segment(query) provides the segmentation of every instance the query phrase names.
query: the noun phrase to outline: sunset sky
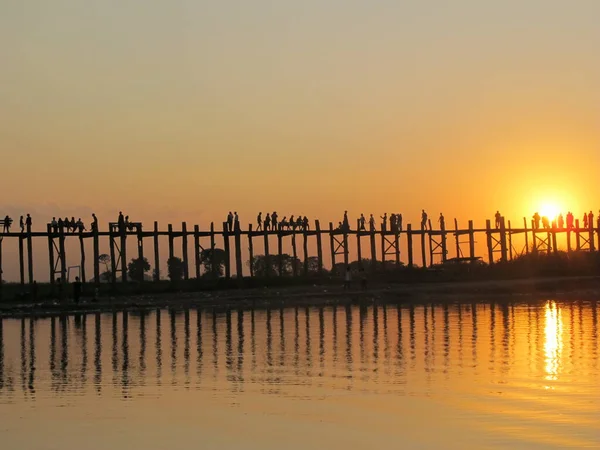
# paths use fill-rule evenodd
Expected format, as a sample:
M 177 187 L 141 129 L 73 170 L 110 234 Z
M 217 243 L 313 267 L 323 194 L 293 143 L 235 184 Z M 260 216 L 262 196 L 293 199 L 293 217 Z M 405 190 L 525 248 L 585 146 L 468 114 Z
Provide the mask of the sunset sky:
M 403 212 L 406 222 L 418 223 L 420 210 L 482 225 L 497 209 L 517 221 L 548 203 L 567 211 L 598 210 L 600 186 L 600 26 L 600 1 L 539 0 L 491 2 L 475 0 L 425 2 L 313 0 L 298 2 L 247 1 L 137 0 L 4 0 L 0 7 L 0 148 L 2 165 L 0 215 L 31 212 L 37 225 L 57 214 L 88 218 L 93 209 L 105 224 L 122 209 L 135 220 L 197 223 L 220 222 L 229 210 L 238 210 L 243 223 L 253 222 L 259 209 L 337 221 L 346 208 L 352 217 L 363 213 Z

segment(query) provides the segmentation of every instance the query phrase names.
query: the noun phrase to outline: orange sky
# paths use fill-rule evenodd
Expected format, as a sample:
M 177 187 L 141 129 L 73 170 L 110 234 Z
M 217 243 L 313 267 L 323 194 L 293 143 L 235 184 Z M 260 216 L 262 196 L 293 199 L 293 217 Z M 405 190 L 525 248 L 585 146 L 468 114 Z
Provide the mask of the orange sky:
M 336 221 L 346 208 L 352 217 L 363 213 L 403 212 L 406 222 L 416 223 L 423 207 L 435 218 L 442 210 L 447 217 L 481 224 L 498 209 L 516 222 L 548 202 L 581 213 L 598 207 L 600 152 L 600 61 L 596 56 L 600 33 L 594 18 L 600 17 L 600 3 L 582 0 L 576 6 L 557 1 L 506 1 L 499 5 L 484 5 L 471 0 L 447 8 L 444 1 L 425 5 L 401 5 L 386 1 L 373 5 L 348 5 L 337 1 L 274 5 L 262 0 L 237 6 L 193 4 L 188 1 L 128 3 L 115 8 L 97 0 L 83 5 L 71 0 L 22 2 L 9 0 L 0 16 L 0 53 L 4 57 L 0 78 L 0 151 L 2 166 L 0 210 L 15 216 L 31 211 L 36 223 L 44 223 L 56 214 L 88 218 L 93 209 L 105 224 L 122 209 L 137 221 L 205 223 L 222 221 L 228 210 L 238 210 L 243 222 L 253 222 L 259 209 Z

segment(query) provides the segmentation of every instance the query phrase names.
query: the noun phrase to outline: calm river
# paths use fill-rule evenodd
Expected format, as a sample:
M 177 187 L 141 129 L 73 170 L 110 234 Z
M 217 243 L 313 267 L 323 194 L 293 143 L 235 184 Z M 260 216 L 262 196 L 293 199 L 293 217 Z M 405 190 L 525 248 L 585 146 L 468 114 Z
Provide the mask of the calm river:
M 156 449 L 370 449 L 600 448 L 600 376 L 598 323 L 599 305 L 587 302 L 564 303 L 551 301 L 527 304 L 470 304 L 358 307 L 295 308 L 217 313 L 195 310 L 105 314 L 35 319 L 4 319 L 0 321 L 0 447 L 7 450 Z

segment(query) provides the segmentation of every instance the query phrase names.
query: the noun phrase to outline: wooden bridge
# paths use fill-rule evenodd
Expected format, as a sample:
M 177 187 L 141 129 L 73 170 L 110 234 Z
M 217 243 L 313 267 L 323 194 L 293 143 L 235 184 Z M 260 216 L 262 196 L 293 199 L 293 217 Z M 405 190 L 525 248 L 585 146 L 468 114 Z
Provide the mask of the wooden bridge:
M 285 237 L 291 239 L 293 262 L 293 276 L 308 275 L 308 239 L 316 239 L 318 271 L 323 272 L 323 237 L 328 237 L 332 267 L 339 263 L 349 264 L 349 239 L 356 239 L 357 260 L 363 259 L 362 237 L 369 240 L 368 255 L 373 262 L 387 262 L 416 266 L 413 245 L 415 239 L 420 240 L 420 260 L 422 267 L 432 266 L 437 261 L 444 263 L 449 257 L 449 242 L 454 245 L 455 258 L 465 257 L 474 262 L 479 255 L 475 254 L 475 235 L 486 235 L 487 261 L 491 264 L 512 259 L 517 253 L 512 243 L 513 235 L 523 235 L 525 241 L 524 252 L 552 253 L 558 251 L 557 236 L 565 235 L 568 251 L 578 250 L 595 251 L 600 242 L 600 217 L 596 224 L 590 223 L 588 228 L 581 228 L 577 219 L 573 228 L 557 228 L 555 224 L 545 229 L 535 228 L 523 218 L 523 228 L 512 228 L 511 223 L 502 217 L 497 227 L 491 227 L 491 221 L 487 219 L 485 228 L 475 228 L 471 219 L 466 229 L 460 229 L 455 218 L 453 230 L 442 225 L 440 229 L 433 230 L 429 219 L 427 227 L 415 229 L 409 224 L 403 230 L 360 230 L 358 220 L 356 229 L 335 229 L 331 221 L 327 229 L 321 229 L 319 221 L 315 221 L 313 229 L 278 230 L 256 231 L 251 224 L 246 231 L 237 226 L 231 231 L 226 221 L 218 231 L 212 222 L 209 230 L 201 230 L 197 224 L 189 231 L 186 222 L 181 223 L 181 230 L 174 230 L 170 223 L 166 231 L 159 231 L 158 222 L 154 222 L 154 229 L 147 232 L 139 222 L 133 227 L 119 227 L 111 223 L 107 232 L 98 230 L 67 232 L 55 229 L 49 223 L 45 232 L 32 231 L 30 226 L 23 232 L 0 233 L 0 284 L 2 280 L 2 245 L 5 239 L 18 239 L 20 284 L 34 283 L 33 254 L 33 238 L 47 240 L 50 283 L 66 283 L 67 268 L 65 246 L 66 239 L 77 238 L 80 244 L 80 266 L 82 282 L 86 282 L 86 258 L 84 240 L 89 239 L 93 240 L 93 282 L 100 283 L 100 238 L 107 238 L 109 242 L 112 282 L 120 278 L 122 282 L 127 282 L 127 238 L 135 238 L 137 243 L 137 258 L 144 258 L 144 239 L 152 238 L 153 242 L 154 269 L 158 274 L 160 269 L 159 236 L 168 236 L 169 259 L 174 256 L 175 240 L 181 239 L 184 280 L 190 278 L 189 268 L 188 239 L 193 239 L 195 278 L 201 278 L 201 252 L 206 249 L 215 249 L 217 238 L 222 239 L 225 254 L 225 277 L 232 277 L 231 256 L 234 256 L 236 277 L 243 277 L 242 248 L 242 238 L 247 241 L 250 262 L 254 260 L 254 240 L 259 239 L 264 241 L 264 253 L 268 266 L 270 257 L 278 256 L 279 274 L 283 273 L 283 245 Z M 269 239 L 273 235 L 277 240 L 277 252 L 271 254 Z M 406 243 L 406 259 L 401 261 L 400 243 L 404 239 Z M 298 259 L 297 239 L 302 239 L 302 260 Z M 468 252 L 463 253 L 461 244 L 468 244 Z M 250 263 L 250 277 L 254 277 L 253 267 Z M 460 241 L 463 236 L 467 237 L 468 241 Z M 25 271 L 25 253 L 28 267 Z M 200 245 L 208 239 L 208 245 Z M 376 255 L 379 246 L 379 259 Z

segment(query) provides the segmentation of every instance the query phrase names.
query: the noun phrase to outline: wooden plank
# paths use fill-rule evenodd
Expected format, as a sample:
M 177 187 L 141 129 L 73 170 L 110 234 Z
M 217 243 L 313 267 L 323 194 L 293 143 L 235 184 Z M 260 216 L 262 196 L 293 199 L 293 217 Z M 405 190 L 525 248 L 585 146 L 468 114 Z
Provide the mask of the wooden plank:
M 322 276 L 323 270 L 323 261 L 322 242 L 322 238 L 321 233 L 320 224 L 319 220 L 315 220 L 315 225 L 317 241 L 317 254 L 318 270 L 318 274 Z
M 474 225 L 473 220 L 469 220 L 468 223 L 469 248 L 469 257 L 474 264 L 475 260 L 475 246 L 474 229 Z

